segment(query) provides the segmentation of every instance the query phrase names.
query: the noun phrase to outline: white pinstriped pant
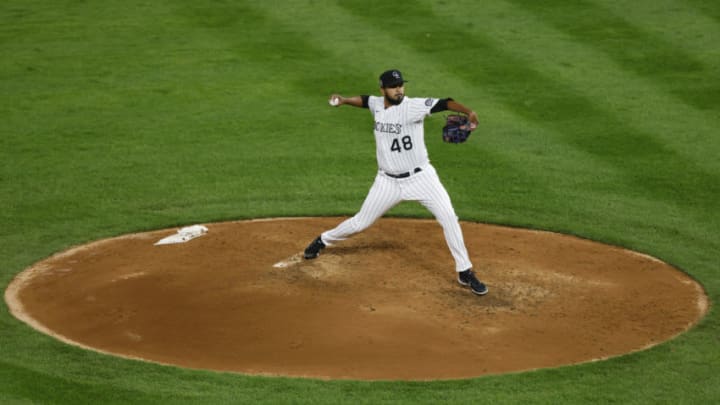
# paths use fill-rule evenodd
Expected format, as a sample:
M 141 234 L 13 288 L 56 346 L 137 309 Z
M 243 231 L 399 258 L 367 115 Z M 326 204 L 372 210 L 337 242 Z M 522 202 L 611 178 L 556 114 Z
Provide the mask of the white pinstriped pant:
M 456 271 L 460 272 L 472 267 L 464 241 L 463 234 L 449 196 L 432 165 L 428 164 L 422 167 L 423 171 L 413 174 L 409 178 L 396 179 L 379 172 L 359 212 L 354 216 L 344 221 L 335 228 L 321 234 L 324 244 L 331 245 L 366 229 L 390 209 L 402 201 L 418 201 L 430 211 L 443 228 L 445 239 L 456 264 Z

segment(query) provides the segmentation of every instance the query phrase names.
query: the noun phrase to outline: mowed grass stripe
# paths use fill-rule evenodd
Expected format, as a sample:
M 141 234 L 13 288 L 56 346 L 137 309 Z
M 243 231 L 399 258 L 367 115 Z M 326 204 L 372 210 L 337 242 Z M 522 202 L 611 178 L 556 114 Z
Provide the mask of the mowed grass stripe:
M 682 49 L 702 65 L 703 80 L 697 80 L 695 75 L 685 75 L 683 80 L 675 83 L 673 78 L 665 83 L 672 93 L 692 105 L 705 111 L 707 115 L 720 116 L 720 53 L 717 49 L 717 45 L 720 41 L 720 22 L 709 17 L 688 6 L 687 2 L 672 0 L 661 0 L 663 1 L 643 3 L 643 7 L 651 9 L 646 13 L 638 2 L 625 2 L 615 1 L 604 4 L 619 18 L 624 18 L 630 23 L 670 44 L 677 49 Z M 672 9 L 671 13 L 665 12 Z
M 720 109 L 716 102 L 720 91 L 720 78 L 717 67 L 706 66 L 685 49 L 671 45 L 660 36 L 637 28 L 629 18 L 641 20 L 651 12 L 646 9 L 635 10 L 637 14 L 631 15 L 625 14 L 625 19 L 617 16 L 598 3 L 590 1 L 574 1 L 552 0 L 541 2 L 530 0 L 509 0 L 534 13 L 545 22 L 590 46 L 600 50 L 626 69 L 642 76 L 656 81 L 657 85 L 689 104 L 702 109 L 714 110 L 716 114 Z M 706 79 L 702 81 L 696 80 L 699 75 Z
M 131 205 L 126 214 L 138 218 L 138 212 L 167 220 L 177 217 L 183 209 L 196 210 L 195 215 L 221 210 L 229 216 L 241 216 L 250 211 L 274 212 L 276 204 L 289 198 L 298 202 L 282 209 L 297 213 L 312 205 L 303 203 L 314 188 L 322 189 L 325 181 L 292 181 L 306 174 L 302 143 L 308 121 L 278 118 L 295 115 L 286 110 L 306 105 L 286 79 L 300 81 L 303 73 L 293 70 L 301 60 L 286 51 L 292 44 L 293 35 L 276 36 L 271 43 L 250 42 L 251 47 L 244 47 L 246 38 L 264 39 L 256 33 L 267 28 L 250 10 L 238 6 L 234 14 L 227 9 L 195 10 L 199 23 L 162 25 L 149 45 L 158 52 L 145 60 L 146 53 L 128 52 L 128 47 L 115 47 L 120 40 L 104 44 L 105 38 L 121 32 L 131 48 L 146 37 L 129 37 L 130 29 L 109 27 L 100 35 L 92 35 L 88 26 L 63 43 L 47 37 L 35 45 L 51 56 L 42 77 L 64 85 L 57 92 L 31 79 L 24 81 L 16 97 L 32 106 L 34 129 L 21 120 L 27 119 L 26 109 L 19 109 L 13 129 L 24 129 L 3 138 L 18 140 L 6 150 L 9 157 L 22 156 L 29 170 L 10 185 L 32 198 L 23 198 L 9 214 L 8 222 L 58 220 L 58 211 L 48 211 L 47 206 L 63 206 L 66 214 L 85 210 L 90 213 L 111 209 L 125 198 Z M 147 26 L 152 26 L 155 19 L 175 21 L 164 12 L 148 17 Z M 318 58 L 309 48 L 296 52 L 308 62 Z M 274 54 L 286 57 L 275 67 L 270 62 Z M 31 138 L 34 146 L 26 148 L 30 155 L 18 153 Z M 104 24 L 94 20 L 93 29 L 101 30 Z M 79 194 L 87 197 L 82 201 L 74 200 Z M 268 164 L 270 159 L 279 159 L 276 164 Z M 272 103 L 272 110 L 260 107 Z M 147 179 L 138 182 L 137 173 Z M 276 44 L 286 44 L 279 52 Z M 222 18 L 221 24 L 212 18 Z
M 712 0 L 686 0 L 686 3 L 690 5 L 694 8 L 700 13 L 709 17 L 720 23 L 720 2 Z
M 534 16 L 511 4 L 493 3 L 486 6 L 478 24 L 468 30 L 477 35 L 487 35 L 507 52 L 535 71 L 541 72 L 543 77 L 558 78 L 577 93 L 586 94 L 596 102 L 595 108 L 615 117 L 634 132 L 646 133 L 673 153 L 658 152 L 658 166 L 662 168 L 668 164 L 679 172 L 667 172 L 668 187 L 672 188 L 677 178 L 688 182 L 687 191 L 691 190 L 695 181 L 694 175 L 698 170 L 710 174 L 704 194 L 710 199 L 719 192 L 711 179 L 717 175 L 720 164 L 715 157 L 718 144 L 716 119 L 666 94 L 651 81 L 620 68 L 602 54 L 545 25 Z M 610 177 L 606 183 L 585 183 L 589 187 L 601 187 L 596 190 L 604 200 L 610 198 L 620 204 L 619 209 L 627 210 L 634 206 L 645 207 L 652 206 L 657 217 L 654 221 L 669 221 L 675 223 L 682 218 L 697 217 L 705 235 L 717 228 L 716 220 L 708 219 L 704 209 L 687 211 L 687 198 L 669 206 L 640 189 L 618 189 L 615 178 Z M 586 161 L 582 168 L 596 168 L 598 177 L 607 176 L 609 168 L 589 153 L 587 158 L 595 162 L 592 166 Z M 462 18 L 462 9 L 435 7 L 435 12 L 448 19 Z M 526 104 L 537 105 L 536 94 L 528 93 Z M 589 191 L 584 187 L 567 192 L 584 194 Z M 685 173 L 686 164 L 696 171 Z M 507 27 L 528 27 L 524 29 L 507 30 Z M 653 166 L 646 161 L 637 164 Z M 573 168 L 574 175 L 579 175 L 577 168 Z M 635 151 L 629 149 L 628 154 L 634 155 Z M 617 147 L 622 147 L 624 142 L 620 141 Z M 617 213 L 615 209 L 608 214 Z
M 698 2 L 691 0 L 662 0 L 629 2 L 622 0 L 604 0 L 595 4 L 606 9 L 616 17 L 624 20 L 629 24 L 652 37 L 661 38 L 663 42 L 683 51 L 689 54 L 706 69 L 717 70 L 720 65 L 720 52 L 716 51 L 717 44 L 720 40 L 720 23 L 712 18 L 710 14 L 702 10 L 707 6 L 720 4 L 715 1 L 702 0 Z M 693 6 L 693 3 L 699 3 L 702 7 Z
M 483 54 L 488 61 L 477 66 L 476 71 L 470 71 L 462 65 L 450 64 L 449 69 L 456 75 L 480 82 L 494 92 L 494 96 L 521 115 L 553 129 L 563 136 L 561 140 L 592 155 L 597 159 L 623 169 L 623 178 L 616 179 L 625 185 L 625 191 L 631 194 L 638 193 L 649 194 L 677 205 L 685 204 L 686 194 L 704 189 L 705 197 L 696 202 L 703 207 L 711 207 L 710 197 L 715 191 L 719 180 L 717 174 L 709 172 L 679 156 L 653 135 L 630 127 L 611 113 L 603 110 L 592 97 L 569 87 L 559 79 L 542 75 L 479 33 L 472 36 L 452 28 L 454 20 L 443 20 L 422 4 L 413 4 L 411 15 L 417 24 L 413 27 L 424 27 L 436 24 L 447 28 L 443 31 L 448 42 L 464 35 L 464 44 L 475 51 Z M 428 49 L 418 29 L 385 24 L 381 28 L 393 33 L 397 38 L 421 51 L 425 50 L 444 60 L 454 60 L 455 49 Z M 360 5 L 352 8 L 355 13 L 371 21 L 374 12 L 390 15 L 402 11 L 389 3 L 370 13 L 370 8 Z M 527 88 L 526 94 L 506 91 L 505 83 Z M 535 103 L 528 105 L 525 101 L 528 96 L 534 99 Z M 348 2 L 344 2 L 345 7 L 350 7 Z
M 167 395 L 149 390 L 145 391 L 125 388 L 108 378 L 109 381 L 101 382 L 96 381 L 90 382 L 80 379 L 69 378 L 62 374 L 63 368 L 50 372 L 37 371 L 37 364 L 30 367 L 17 365 L 10 362 L 2 361 L 0 367 L 0 398 L 4 398 L 5 403 L 86 403 L 92 398 L 102 398 L 105 403 L 159 403 L 167 399 Z M 18 384 L 17 381 L 32 381 L 32 384 Z M 174 396 L 179 399 L 177 392 Z
M 706 170 L 714 172 L 720 171 L 720 162 L 715 157 L 714 150 L 720 147 L 720 138 L 715 136 L 720 125 L 720 116 L 693 107 L 671 96 L 655 81 L 627 70 L 615 63 L 602 52 L 584 41 L 558 30 L 523 8 L 507 2 L 495 2 L 487 4 L 476 25 L 467 29 L 474 34 L 485 36 L 504 51 L 519 59 L 530 68 L 573 88 L 575 92 L 586 94 L 600 107 L 637 130 L 651 134 L 684 158 L 695 161 Z M 448 19 L 459 18 L 463 15 L 462 10 L 436 7 L 434 11 Z M 526 103 L 533 103 L 533 94 L 529 94 Z M 703 75 L 697 74 L 696 81 L 702 81 Z M 522 29 L 507 27 L 527 27 Z
M 714 157 L 720 145 L 720 139 L 716 136 L 720 121 L 717 115 L 699 109 L 667 94 L 663 86 L 631 71 L 625 71 L 585 41 L 580 42 L 574 37 L 547 26 L 519 8 L 511 6 L 500 10 L 507 17 L 498 24 L 491 17 L 485 26 L 501 30 L 504 25 L 516 26 L 521 23 L 531 28 L 523 35 L 519 33 L 512 34 L 516 41 L 526 43 L 528 47 L 512 47 L 512 52 L 536 69 L 542 69 L 546 75 L 561 78 L 579 92 L 587 89 L 598 102 L 597 106 L 613 114 L 634 132 L 644 133 L 658 140 L 664 147 L 659 150 L 657 162 L 638 161 L 639 166 L 659 168 L 658 174 L 666 176 L 667 182 L 657 186 L 672 189 L 682 182 L 679 187 L 687 192 L 695 189 L 700 190 L 703 197 L 695 200 L 680 193 L 675 209 L 659 211 L 666 213 L 657 220 L 662 221 L 678 217 L 678 209 L 683 208 L 681 218 L 695 217 L 703 230 L 700 234 L 707 236 L 720 226 L 715 218 L 708 218 L 706 208 L 710 210 L 720 190 L 716 180 L 720 171 L 720 161 Z M 704 74 L 698 73 L 694 79 L 699 82 L 703 81 Z M 625 197 L 635 195 L 629 191 Z M 547 63 L 554 59 L 559 63 Z M 688 206 L 698 209 L 688 210 Z M 645 204 L 655 202 L 648 200 Z M 643 197 L 651 198 L 652 194 Z

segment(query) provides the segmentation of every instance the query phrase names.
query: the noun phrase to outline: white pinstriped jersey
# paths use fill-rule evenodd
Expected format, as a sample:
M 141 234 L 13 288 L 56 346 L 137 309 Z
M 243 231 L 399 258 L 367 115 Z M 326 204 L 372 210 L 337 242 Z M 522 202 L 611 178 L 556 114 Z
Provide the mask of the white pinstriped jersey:
M 396 174 L 410 172 L 415 168 L 423 166 L 430 162 L 424 140 L 424 118 L 430 115 L 430 111 L 439 100 L 434 98 L 413 98 L 405 97 L 399 105 L 392 105 L 386 109 L 384 105 L 384 97 L 368 96 L 368 107 L 375 119 L 374 130 L 377 160 L 379 169 L 387 173 Z

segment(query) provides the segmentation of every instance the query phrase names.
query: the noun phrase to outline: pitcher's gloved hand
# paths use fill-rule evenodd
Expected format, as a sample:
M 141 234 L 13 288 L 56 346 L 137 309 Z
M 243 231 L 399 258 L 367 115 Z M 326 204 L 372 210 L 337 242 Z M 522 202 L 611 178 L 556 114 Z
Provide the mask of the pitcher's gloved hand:
M 471 123 L 467 115 L 461 114 L 452 114 L 446 117 L 446 124 L 443 128 L 443 132 L 442 133 L 444 142 L 453 143 L 461 143 L 465 142 L 476 127 L 473 123 Z

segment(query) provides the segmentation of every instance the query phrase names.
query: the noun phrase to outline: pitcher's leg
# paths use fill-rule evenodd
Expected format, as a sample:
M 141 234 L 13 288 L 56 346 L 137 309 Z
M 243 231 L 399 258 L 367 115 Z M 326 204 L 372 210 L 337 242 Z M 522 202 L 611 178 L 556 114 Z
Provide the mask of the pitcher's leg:
M 400 201 L 400 191 L 395 182 L 391 179 L 382 174 L 378 174 L 359 212 L 354 216 L 344 221 L 335 228 L 322 233 L 321 238 L 322 242 L 329 245 L 346 239 L 352 235 L 365 230 L 386 212 Z
M 425 204 L 424 204 L 433 214 L 442 226 L 446 242 L 455 261 L 456 267 L 456 271 L 459 272 L 472 268 L 472 264 L 469 258 L 469 254 L 465 245 L 461 228 L 457 217 L 450 206 L 450 211 L 446 211 L 446 207 L 439 207 L 431 203 Z
M 460 272 L 471 268 L 472 266 L 458 219 L 453 207 L 449 196 L 446 190 L 440 181 L 434 169 L 431 168 L 427 173 L 423 172 L 423 178 L 416 185 L 417 191 L 423 196 L 417 199 L 422 204 L 433 214 L 442 227 L 447 244 L 456 264 L 456 271 Z

